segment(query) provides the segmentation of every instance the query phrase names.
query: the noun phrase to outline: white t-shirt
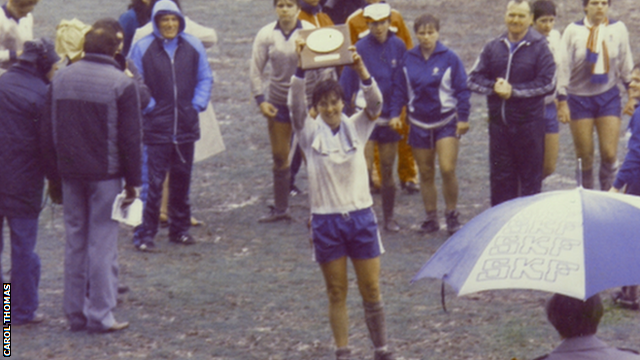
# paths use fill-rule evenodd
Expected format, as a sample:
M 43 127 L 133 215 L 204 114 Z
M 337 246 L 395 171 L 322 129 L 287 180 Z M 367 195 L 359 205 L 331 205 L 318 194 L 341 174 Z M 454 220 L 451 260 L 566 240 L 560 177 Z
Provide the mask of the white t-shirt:
M 314 119 L 307 115 L 304 92 L 304 80 L 293 75 L 289 95 L 289 101 L 294 129 L 300 145 L 306 156 L 308 169 L 311 214 L 322 214 L 345 213 L 371 207 L 373 203 L 369 188 L 369 180 L 364 151 L 365 145 L 376 124 L 368 114 L 373 114 L 374 120 L 382 108 L 382 96 L 374 79 L 369 87 L 361 84 L 367 103 L 366 109 L 357 113 L 350 118 L 343 114 L 339 130 L 334 134 L 332 130 L 320 117 Z

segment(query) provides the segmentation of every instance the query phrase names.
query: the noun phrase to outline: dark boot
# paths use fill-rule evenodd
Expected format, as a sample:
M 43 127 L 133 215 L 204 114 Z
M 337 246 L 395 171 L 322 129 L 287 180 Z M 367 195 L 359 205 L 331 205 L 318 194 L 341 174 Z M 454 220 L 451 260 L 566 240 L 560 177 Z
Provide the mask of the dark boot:
M 582 187 L 586 189 L 593 189 L 594 185 L 593 170 L 583 170 L 581 175 L 582 177 Z
M 365 316 L 365 321 L 370 334 L 370 337 L 376 351 L 386 351 L 386 341 L 387 343 L 386 326 L 383 305 L 382 301 L 372 303 L 364 302 L 363 300 L 363 304 Z
M 396 189 L 394 185 L 389 187 L 382 187 L 381 191 L 382 205 L 384 221 L 384 227 L 386 231 L 393 232 L 397 232 L 401 229 L 394 219 L 394 213 L 395 197 Z
M 601 162 L 599 174 L 599 178 L 602 191 L 608 191 L 611 187 L 613 183 L 617 169 L 617 162 L 611 163 Z

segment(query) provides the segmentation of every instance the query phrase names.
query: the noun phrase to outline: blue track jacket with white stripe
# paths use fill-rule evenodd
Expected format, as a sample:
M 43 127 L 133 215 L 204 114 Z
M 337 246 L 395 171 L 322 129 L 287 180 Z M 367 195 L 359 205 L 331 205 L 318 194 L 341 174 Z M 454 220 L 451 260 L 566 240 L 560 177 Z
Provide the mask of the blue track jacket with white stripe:
M 437 122 L 456 112 L 459 121 L 467 122 L 470 110 L 470 92 L 467 86 L 467 76 L 462 62 L 457 54 L 438 41 L 434 50 L 429 59 L 425 60 L 419 45 L 405 53 L 401 65 L 401 70 L 395 73 L 394 82 L 394 90 L 391 107 L 391 118 L 400 116 L 402 108 L 406 105 L 409 117 L 413 119 L 427 124 Z
M 406 52 L 406 47 L 403 41 L 398 38 L 394 33 L 390 32 L 385 43 L 381 43 L 371 34 L 366 36 L 356 43 L 356 49 L 371 75 L 376 81 L 383 96 L 383 104 L 381 117 L 386 118 L 390 118 L 391 109 L 390 105 L 393 91 L 393 77 L 396 71 L 400 70 L 400 63 L 402 58 Z M 356 72 L 349 67 L 345 67 L 340 79 L 340 83 L 343 89 L 345 97 L 345 103 L 351 105 L 357 93 L 356 106 L 362 109 L 366 104 L 360 88 L 360 79 Z
M 555 74 L 556 70 L 555 60 L 545 37 L 530 27 L 527 33 L 521 41 L 516 44 L 510 42 L 506 33 L 486 44 L 469 75 L 468 85 L 470 90 L 487 96 L 489 115 L 489 121 L 502 123 L 506 125 L 510 123 L 521 123 L 533 121 L 544 121 L 544 97 L 555 92 L 556 84 Z M 498 77 L 505 79 L 512 85 L 512 96 L 507 100 L 500 98 L 493 89 Z

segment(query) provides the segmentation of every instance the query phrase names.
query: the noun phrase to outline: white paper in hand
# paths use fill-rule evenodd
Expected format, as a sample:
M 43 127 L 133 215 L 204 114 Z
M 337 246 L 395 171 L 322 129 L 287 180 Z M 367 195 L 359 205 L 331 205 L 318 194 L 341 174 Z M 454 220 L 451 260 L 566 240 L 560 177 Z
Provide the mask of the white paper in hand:
M 117 196 L 113 204 L 112 213 L 112 219 L 124 224 L 132 226 L 139 226 L 142 222 L 143 205 L 141 200 L 137 198 L 128 206 L 122 209 L 122 204 L 126 196 L 124 192 Z

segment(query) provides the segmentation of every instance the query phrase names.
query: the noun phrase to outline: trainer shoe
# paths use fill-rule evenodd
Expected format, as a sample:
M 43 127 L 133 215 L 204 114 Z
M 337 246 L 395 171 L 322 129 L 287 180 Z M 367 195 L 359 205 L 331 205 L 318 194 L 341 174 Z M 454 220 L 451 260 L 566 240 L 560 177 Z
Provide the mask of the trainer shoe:
M 121 322 L 115 321 L 113 325 L 108 328 L 87 328 L 88 333 L 98 334 L 101 333 L 106 333 L 119 331 L 125 329 L 129 327 L 129 322 Z
M 412 181 L 407 181 L 409 182 L 405 182 L 401 183 L 401 188 L 408 194 L 414 194 L 420 192 L 420 190 L 419 185 Z
M 460 213 L 456 210 L 452 210 L 454 211 L 449 211 L 445 214 L 447 229 L 450 235 L 452 235 L 456 232 L 461 228 L 461 223 L 460 225 L 458 218 Z
M 420 232 L 425 233 L 431 233 L 436 232 L 440 230 L 440 226 L 437 219 L 431 219 L 423 222 L 420 227 Z
M 195 239 L 189 234 L 183 234 L 179 235 L 173 235 L 169 237 L 169 241 L 173 243 L 185 245 L 192 245 L 196 243 Z
M 260 223 L 266 223 L 275 222 L 283 220 L 291 220 L 291 217 L 287 210 L 279 210 L 272 206 L 268 215 L 266 215 L 258 219 L 259 224 Z
M 289 195 L 292 197 L 294 197 L 303 193 L 296 185 L 291 185 L 290 187 L 290 191 Z
M 154 241 L 150 239 L 142 239 L 140 242 L 135 245 L 136 249 L 142 252 L 153 252 L 157 249 Z

